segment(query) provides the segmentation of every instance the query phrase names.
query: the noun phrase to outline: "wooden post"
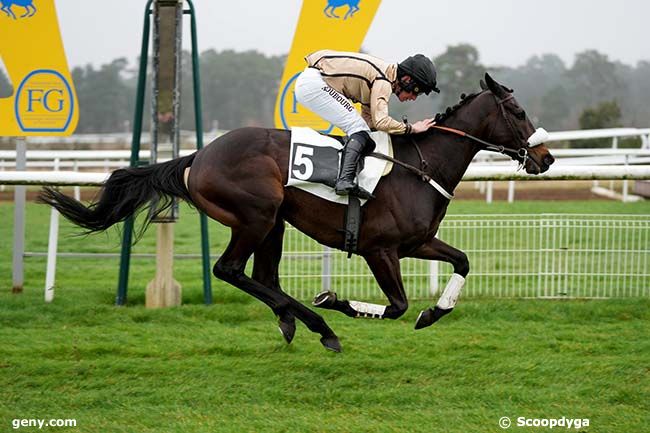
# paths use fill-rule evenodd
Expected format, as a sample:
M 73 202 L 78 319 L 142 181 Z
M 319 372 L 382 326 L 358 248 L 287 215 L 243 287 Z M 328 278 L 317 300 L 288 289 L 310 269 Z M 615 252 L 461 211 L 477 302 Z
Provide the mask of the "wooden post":
M 153 37 L 153 78 L 152 101 L 152 133 L 151 164 L 178 157 L 180 145 L 180 82 L 183 0 L 154 0 L 153 17 L 154 26 Z M 157 224 L 157 264 L 155 278 L 148 284 L 146 292 L 146 307 L 153 308 L 181 305 L 181 287 L 173 278 L 173 258 L 174 244 L 173 223 L 178 219 L 178 205 L 175 201 L 171 208 L 151 221 Z
M 157 308 L 175 306 L 181 305 L 181 287 L 179 283 L 173 279 L 173 264 L 174 240 L 173 223 L 161 223 L 156 225 L 157 229 L 156 275 L 154 279 L 148 285 L 146 291 L 146 308 Z

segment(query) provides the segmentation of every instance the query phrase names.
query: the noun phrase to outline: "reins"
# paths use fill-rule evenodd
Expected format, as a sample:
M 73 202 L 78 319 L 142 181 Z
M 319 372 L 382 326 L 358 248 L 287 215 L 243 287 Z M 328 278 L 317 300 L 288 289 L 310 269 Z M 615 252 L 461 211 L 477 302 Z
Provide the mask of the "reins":
M 502 145 L 497 145 L 481 139 L 461 130 L 449 127 L 436 125 L 430 127 L 443 131 L 474 141 L 482 145 L 483 149 L 500 153 L 506 155 L 512 155 L 521 158 L 520 164 L 520 168 L 524 167 L 529 156 L 528 152 L 528 148 L 540 144 L 543 140 L 542 136 L 548 136 L 548 133 L 540 127 L 528 140 L 527 144 L 519 148 L 513 148 Z M 449 199 L 453 198 L 453 194 L 449 193 L 426 173 L 428 164 L 415 140 L 409 136 L 411 143 L 415 149 L 420 160 L 420 164 L 421 168 L 418 168 L 389 156 L 375 152 L 370 153 L 369 156 L 389 161 L 406 169 L 417 175 L 424 181 L 428 183 L 441 193 L 445 198 Z M 516 131 L 505 111 L 504 103 L 513 98 L 512 93 L 503 99 L 499 99 L 494 95 L 498 106 L 503 117 L 514 138 L 517 139 L 518 135 Z M 530 141 L 536 136 L 536 142 Z

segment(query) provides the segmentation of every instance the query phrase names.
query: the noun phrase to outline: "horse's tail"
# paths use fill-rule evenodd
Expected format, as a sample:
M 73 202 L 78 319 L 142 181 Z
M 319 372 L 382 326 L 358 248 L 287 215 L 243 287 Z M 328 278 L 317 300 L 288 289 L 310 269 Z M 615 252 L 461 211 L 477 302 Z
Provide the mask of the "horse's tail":
M 190 166 L 196 154 L 196 153 L 166 162 L 143 167 L 119 169 L 113 172 L 103 185 L 98 195 L 99 199 L 86 206 L 73 198 L 69 197 L 54 189 L 47 187 L 42 190 L 38 198 L 39 202 L 49 204 L 55 208 L 66 218 L 75 224 L 86 229 L 88 233 L 103 231 L 156 203 L 154 211 L 148 213 L 142 231 L 148 225 L 153 218 L 171 207 L 174 197 L 180 197 L 192 205 L 192 201 L 184 183 L 184 171 L 186 167 Z

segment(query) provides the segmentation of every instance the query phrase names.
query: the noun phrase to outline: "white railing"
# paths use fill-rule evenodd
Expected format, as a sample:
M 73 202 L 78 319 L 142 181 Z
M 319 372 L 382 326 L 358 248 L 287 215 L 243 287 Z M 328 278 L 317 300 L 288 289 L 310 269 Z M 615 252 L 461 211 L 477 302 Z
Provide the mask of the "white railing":
M 564 131 L 550 132 L 548 142 L 602 138 L 612 138 L 612 149 L 552 149 L 554 156 L 563 160 L 568 165 L 630 165 L 650 163 L 650 128 L 611 128 L 607 129 Z M 56 166 L 63 170 L 70 169 L 74 171 L 95 170 L 107 171 L 129 165 L 130 151 L 124 150 L 51 151 L 27 150 L 25 166 L 29 169 L 52 169 Z M 114 134 L 79 134 L 66 137 L 28 137 L 24 139 L 27 143 L 43 145 L 61 143 L 68 145 L 120 145 L 127 146 L 131 139 L 131 133 L 116 133 Z M 600 186 L 596 180 L 591 192 L 624 201 L 635 201 L 640 198 L 627 193 L 629 189 L 628 181 L 624 179 L 620 193 L 615 190 L 613 184 L 606 188 Z M 15 168 L 16 152 L 12 150 L 0 150 L 0 172 Z M 484 162 L 507 161 L 505 156 L 491 152 L 482 151 L 476 156 L 473 166 Z M 627 137 L 641 137 L 641 149 L 618 149 L 618 139 Z M 495 185 L 491 181 L 477 183 L 477 187 L 484 193 L 487 202 L 492 202 Z M 182 142 L 195 147 L 197 141 L 193 131 L 181 131 Z M 204 133 L 204 142 L 207 143 L 227 131 L 217 130 Z M 507 202 L 513 202 L 515 198 L 515 181 L 511 180 L 508 184 Z M 149 159 L 149 150 L 140 151 L 140 159 L 145 160 Z M 141 143 L 148 143 L 149 137 L 148 133 L 143 133 Z M 183 149 L 180 156 L 192 153 L 193 149 Z M 79 199 L 80 193 L 79 188 L 75 186 L 75 197 Z M 6 187 L 0 184 L 0 192 Z
M 470 262 L 470 273 L 463 292 L 464 297 L 486 296 L 511 297 L 650 297 L 650 217 L 643 215 L 588 215 L 542 214 L 535 215 L 448 215 L 441 224 L 437 237 L 467 254 Z M 363 259 L 354 255 L 349 261 L 345 253 L 325 248 L 292 228 L 286 233 L 280 271 L 283 289 L 302 299 L 309 299 L 322 290 L 333 290 L 346 299 L 377 299 L 383 296 Z M 405 258 L 400 261 L 402 278 L 409 299 L 427 299 L 435 296 L 444 287 L 452 272 L 452 267 L 448 264 Z

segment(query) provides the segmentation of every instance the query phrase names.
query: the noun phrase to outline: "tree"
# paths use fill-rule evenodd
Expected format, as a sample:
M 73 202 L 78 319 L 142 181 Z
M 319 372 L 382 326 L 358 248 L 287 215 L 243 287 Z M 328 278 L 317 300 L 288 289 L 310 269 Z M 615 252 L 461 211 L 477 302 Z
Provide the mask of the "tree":
M 571 103 L 567 95 L 566 89 L 560 85 L 549 90 L 541 99 L 541 109 L 539 110 L 538 121 L 547 129 L 554 130 L 558 130 L 570 128 L 570 123 Z
M 553 54 L 542 54 L 544 55 L 530 57 L 525 64 L 518 68 L 501 68 L 496 75 L 505 83 L 514 89 L 518 101 L 532 114 L 531 118 L 545 121 L 544 125 L 551 126 L 545 122 L 552 117 L 554 121 L 566 115 L 565 109 L 561 109 L 561 114 L 554 109 L 549 110 L 548 103 L 565 105 L 564 101 L 560 102 L 563 75 L 566 71 L 566 66 L 558 56 Z
M 237 53 L 231 50 L 220 52 L 209 50 L 201 54 L 204 117 L 210 122 L 214 120 L 218 121 L 221 128 L 230 129 L 248 125 L 273 126 L 273 109 L 283 68 L 284 57 L 267 57 L 257 51 L 249 51 L 242 53 Z
M 471 93 L 480 90 L 479 83 L 484 74 L 485 67 L 479 63 L 479 54 L 477 49 L 473 46 L 469 44 L 461 44 L 453 46 L 448 46 L 446 52 L 435 58 L 435 62 L 438 73 L 438 80 L 443 107 L 455 105 L 459 100 L 460 93 Z
M 566 73 L 569 80 L 569 89 L 576 103 L 583 107 L 593 105 L 602 101 L 606 101 L 614 99 L 625 91 L 625 86 L 616 72 L 616 67 L 614 63 L 610 61 L 607 56 L 594 50 L 588 50 L 576 55 L 575 61 L 573 67 Z
M 126 68 L 129 62 L 124 58 L 119 58 L 108 64 L 102 65 L 98 71 L 91 64 L 83 68 L 78 67 L 73 69 L 72 76 L 77 92 L 80 109 L 79 125 L 76 132 L 98 132 L 103 133 L 123 131 L 127 122 L 131 120 L 132 113 L 130 101 L 134 99 L 133 92 L 125 83 Z
M 581 129 L 590 129 L 611 128 L 620 126 L 621 115 L 621 111 L 617 102 L 612 100 L 603 102 L 594 107 L 586 108 L 580 116 L 579 120 Z M 592 148 L 593 147 L 608 147 L 612 144 L 609 138 L 602 139 L 584 140 L 572 143 L 572 147 Z

